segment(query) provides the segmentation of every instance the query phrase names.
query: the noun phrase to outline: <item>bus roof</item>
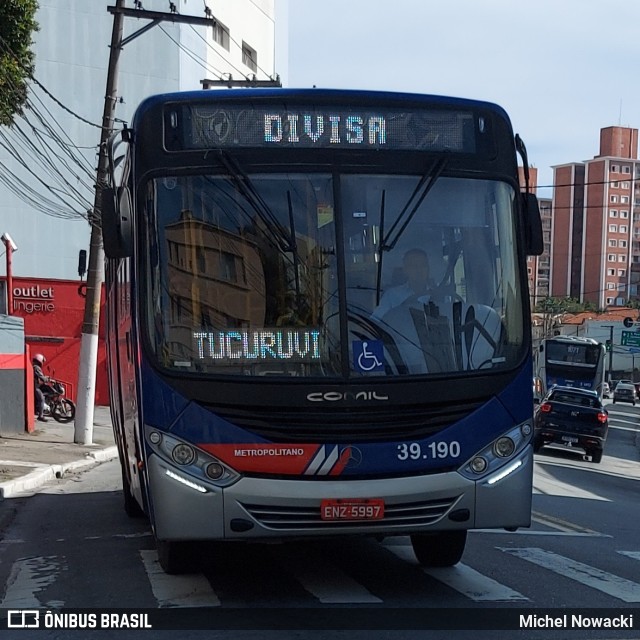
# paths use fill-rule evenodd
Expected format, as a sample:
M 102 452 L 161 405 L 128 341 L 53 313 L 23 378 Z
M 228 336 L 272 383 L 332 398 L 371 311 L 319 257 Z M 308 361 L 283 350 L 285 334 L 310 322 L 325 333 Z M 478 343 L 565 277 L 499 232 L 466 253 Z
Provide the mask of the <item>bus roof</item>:
M 151 95 L 141 102 L 136 112 L 142 112 L 158 104 L 169 102 L 222 101 L 243 101 L 249 99 L 259 99 L 272 100 L 295 99 L 312 104 L 318 102 L 337 103 L 349 98 L 362 101 L 370 100 L 379 103 L 412 103 L 417 106 L 424 105 L 466 109 L 481 109 L 492 112 L 510 123 L 509 116 L 503 108 L 495 103 L 474 99 L 436 95 L 402 92 L 358 90 L 353 89 L 301 88 L 239 88 L 234 89 L 215 89 L 183 91 Z

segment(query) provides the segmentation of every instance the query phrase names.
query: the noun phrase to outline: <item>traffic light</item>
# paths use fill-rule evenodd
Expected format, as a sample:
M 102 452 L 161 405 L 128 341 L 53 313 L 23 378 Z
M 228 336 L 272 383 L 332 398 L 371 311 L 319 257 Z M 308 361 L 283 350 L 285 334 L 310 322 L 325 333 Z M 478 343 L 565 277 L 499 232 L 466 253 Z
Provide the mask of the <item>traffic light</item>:
M 623 321 L 623 323 L 626 328 L 630 328 L 633 326 L 634 322 L 632 318 L 630 317 L 625 317 Z
M 607 339 L 605 343 L 606 347 L 606 351 L 609 352 L 610 352 L 612 347 L 611 340 L 609 339 Z

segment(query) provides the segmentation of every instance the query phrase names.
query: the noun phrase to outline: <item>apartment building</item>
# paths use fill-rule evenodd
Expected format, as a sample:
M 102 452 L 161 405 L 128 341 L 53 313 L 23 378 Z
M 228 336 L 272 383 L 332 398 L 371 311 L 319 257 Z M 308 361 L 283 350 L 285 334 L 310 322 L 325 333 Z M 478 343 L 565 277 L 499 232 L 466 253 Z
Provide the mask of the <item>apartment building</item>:
M 613 126 L 601 129 L 599 154 L 587 161 L 553 166 L 554 182 L 551 225 L 550 295 L 556 297 L 570 296 L 584 302 L 592 302 L 602 309 L 612 306 L 624 307 L 631 301 L 639 299 L 640 263 L 640 164 L 638 158 L 638 129 Z
M 550 278 L 551 244 L 552 208 L 552 200 L 548 198 L 538 198 L 542 224 L 544 248 L 542 254 L 538 256 L 529 256 L 527 260 L 527 265 L 529 288 L 531 303 L 531 308 L 534 309 L 539 302 L 550 296 Z

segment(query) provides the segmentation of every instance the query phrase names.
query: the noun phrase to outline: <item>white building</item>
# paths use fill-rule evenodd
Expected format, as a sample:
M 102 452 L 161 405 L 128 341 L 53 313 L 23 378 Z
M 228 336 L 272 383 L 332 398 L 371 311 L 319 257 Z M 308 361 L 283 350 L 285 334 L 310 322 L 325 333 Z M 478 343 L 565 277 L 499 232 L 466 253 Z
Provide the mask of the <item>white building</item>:
M 90 230 L 86 214 L 93 206 L 97 152 L 104 101 L 113 17 L 107 7 L 115 5 L 115 0 L 39 0 L 37 19 L 40 29 L 34 36 L 35 78 L 39 84 L 33 84 L 24 118 L 18 117 L 13 128 L 0 127 L 0 233 L 9 233 L 19 248 L 13 256 L 13 275 L 19 277 L 76 280 L 79 250 L 89 250 Z M 276 78 L 275 57 L 275 0 L 145 0 L 139 4 L 146 10 L 204 17 L 207 5 L 217 24 L 215 28 L 163 21 L 126 43 L 120 57 L 116 119 L 127 124 L 140 101 L 151 94 L 177 90 L 202 89 L 201 80 L 222 78 L 267 80 Z M 151 23 L 149 19 L 124 17 L 124 39 Z M 0 281 L 5 275 L 5 261 L 0 259 Z M 126 0 L 125 8 L 134 9 L 134 0 Z

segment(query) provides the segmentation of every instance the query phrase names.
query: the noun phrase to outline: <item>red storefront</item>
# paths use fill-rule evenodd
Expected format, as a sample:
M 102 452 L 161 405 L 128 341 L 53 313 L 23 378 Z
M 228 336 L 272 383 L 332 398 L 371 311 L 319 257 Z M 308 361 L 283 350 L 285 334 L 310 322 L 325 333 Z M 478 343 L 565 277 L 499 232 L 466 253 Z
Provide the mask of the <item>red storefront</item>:
M 13 302 L 11 315 L 18 316 L 24 319 L 25 340 L 30 349 L 31 354 L 41 353 L 46 357 L 45 372 L 65 383 L 68 395 L 76 402 L 82 326 L 84 315 L 85 299 L 81 294 L 78 281 L 37 279 L 12 277 Z M 106 359 L 104 320 L 104 293 L 102 299 L 99 334 L 98 361 L 96 376 L 96 396 L 95 400 L 97 405 L 109 405 Z

